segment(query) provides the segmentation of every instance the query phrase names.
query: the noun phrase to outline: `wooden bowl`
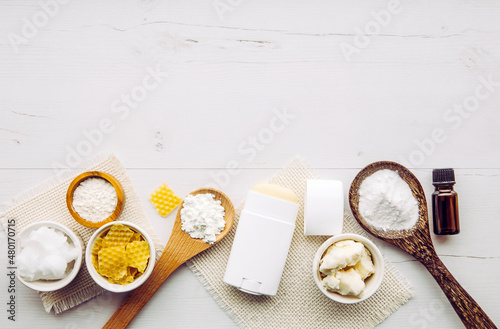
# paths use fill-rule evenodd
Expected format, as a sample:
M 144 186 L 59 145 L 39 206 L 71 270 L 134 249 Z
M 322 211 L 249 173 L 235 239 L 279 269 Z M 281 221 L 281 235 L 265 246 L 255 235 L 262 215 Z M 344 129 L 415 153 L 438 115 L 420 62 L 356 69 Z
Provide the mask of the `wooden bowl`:
M 125 194 L 122 186 L 118 180 L 112 176 L 106 173 L 97 171 L 89 171 L 91 172 L 86 172 L 79 175 L 70 183 L 66 196 L 66 201 L 68 209 L 73 218 L 79 223 L 84 226 L 91 228 L 98 228 L 102 226 L 107 223 L 114 221 L 120 214 L 123 209 L 125 200 Z M 99 222 L 95 222 L 89 221 L 81 217 L 77 212 L 73 206 L 73 196 L 74 192 L 81 182 L 88 178 L 100 178 L 104 179 L 110 183 L 114 187 L 117 194 L 117 204 L 115 210 L 111 215 L 111 216 L 104 220 Z

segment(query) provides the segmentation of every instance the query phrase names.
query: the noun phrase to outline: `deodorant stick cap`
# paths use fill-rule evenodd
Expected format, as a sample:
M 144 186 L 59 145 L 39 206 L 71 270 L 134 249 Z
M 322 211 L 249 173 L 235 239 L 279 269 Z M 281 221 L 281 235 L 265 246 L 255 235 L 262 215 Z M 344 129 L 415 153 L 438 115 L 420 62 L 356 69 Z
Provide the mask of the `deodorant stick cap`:
M 308 179 L 307 184 L 304 214 L 304 227 L 305 235 L 325 235 L 332 236 L 342 233 L 344 208 L 343 186 L 342 182 L 335 180 L 326 180 Z

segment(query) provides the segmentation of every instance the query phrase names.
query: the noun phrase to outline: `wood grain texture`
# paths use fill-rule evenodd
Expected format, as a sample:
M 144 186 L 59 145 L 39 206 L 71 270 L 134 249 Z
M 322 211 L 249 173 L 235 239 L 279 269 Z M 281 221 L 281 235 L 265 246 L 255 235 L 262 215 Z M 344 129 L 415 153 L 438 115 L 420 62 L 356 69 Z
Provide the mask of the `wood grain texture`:
M 170 238 L 160 258 L 156 263 L 152 273 L 147 281 L 137 289 L 133 290 L 127 298 L 104 326 L 105 329 L 118 329 L 127 327 L 130 322 L 149 300 L 168 277 L 174 271 L 181 265 L 194 256 L 207 249 L 213 246 L 198 239 L 194 239 L 182 230 L 181 216 L 182 204 L 179 209 Z M 222 239 L 230 230 L 234 221 L 235 212 L 234 207 L 231 201 L 224 193 L 212 188 L 202 188 L 189 193 L 193 195 L 208 193 L 215 194 L 215 199 L 220 201 L 225 210 L 224 220 L 226 221 L 226 225 L 223 231 L 216 236 L 216 243 Z
M 119 153 L 128 168 L 223 168 L 229 159 L 236 159 L 242 168 L 276 168 L 299 152 L 321 168 L 362 168 L 365 164 L 381 159 L 397 160 L 420 148 L 414 143 L 429 138 L 434 128 L 444 129 L 447 137 L 418 167 L 437 167 L 442 160 L 440 156 L 447 149 L 446 160 L 463 168 L 497 168 L 500 139 L 489 136 L 500 124 L 497 107 L 500 91 L 480 103 L 479 109 L 457 123 L 445 121 L 443 115 L 474 92 L 479 77 L 497 73 L 500 54 L 498 20 L 500 5 L 493 3 L 457 3 L 452 1 L 437 5 L 430 0 L 404 5 L 405 11 L 350 62 L 346 62 L 339 47 L 343 42 L 352 44 L 358 27 L 362 29 L 371 18 L 370 12 L 385 9 L 388 1 L 347 3 L 320 1 L 313 5 L 296 1 L 285 6 L 258 1 L 237 8 L 222 22 L 209 2 L 201 6 L 189 1 L 180 6 L 160 2 L 144 3 L 111 1 L 105 4 L 93 2 L 91 9 L 76 1 L 68 6 L 16 55 L 5 37 L 0 42 L 2 57 L 0 71 L 7 93 L 2 94 L 1 128 L 2 168 L 52 168 L 55 162 L 66 164 L 67 147 L 76 151 L 77 145 L 87 139 L 83 133 L 96 129 L 103 118 L 111 119 L 115 129 L 93 147 L 94 153 L 110 149 Z M 238 145 L 269 125 L 273 108 L 287 107 L 296 117 L 254 158 L 237 152 Z M 169 76 L 127 115 L 112 106 L 114 100 L 131 92 L 158 63 L 163 63 Z M 28 18 L 39 8 L 36 2 L 20 4 L 7 1 L 1 15 L 10 32 L 20 32 L 24 15 Z M 325 157 L 323 150 L 334 150 L 342 156 Z M 195 144 L 201 145 L 194 152 L 184 152 Z M 213 133 L 223 129 L 225 134 Z
M 427 204 L 424 191 L 418 179 L 406 168 L 400 164 L 388 161 L 382 161 L 373 163 L 362 169 L 352 182 L 349 192 L 349 203 L 354 216 L 363 228 L 375 236 L 389 243 L 394 244 L 414 257 L 427 268 L 441 288 L 465 326 L 470 329 L 479 328 L 497 328 L 493 322 L 475 301 L 452 275 L 439 258 L 434 248 L 430 235 L 428 217 Z M 385 169 L 396 171 L 399 175 L 409 186 L 419 206 L 419 217 L 416 224 L 411 229 L 394 231 L 390 230 L 385 231 L 376 229 L 365 220 L 359 211 L 359 189 L 364 179 L 376 172 Z
M 431 168 L 455 167 L 460 198 L 461 234 L 453 237 L 431 237 L 440 258 L 495 322 L 500 323 L 500 285 L 495 284 L 500 267 L 498 241 L 500 205 L 500 117 L 498 110 L 500 95 L 499 88 L 473 112 L 455 122 L 446 122 L 442 116 L 473 93 L 481 76 L 499 80 L 500 46 L 500 3 L 489 1 L 400 1 L 404 10 L 349 63 L 338 48 L 342 42 L 350 43 L 372 17 L 371 13 L 386 9 L 389 0 L 340 1 L 334 0 L 271 2 L 263 0 L 244 1 L 221 19 L 213 7 L 215 2 L 183 1 L 72 1 L 61 7 L 59 13 L 15 54 L 8 40 L 9 33 L 22 34 L 23 21 L 42 11 L 38 0 L 0 0 L 0 87 L 0 202 L 6 200 L 54 175 L 54 163 L 66 164 L 69 148 L 75 150 L 105 117 L 112 121 L 114 130 L 93 142 L 90 156 L 103 151 L 114 151 L 126 167 L 146 213 L 163 244 L 167 243 L 176 215 L 160 218 L 146 197 L 164 180 L 181 196 L 220 177 L 220 188 L 238 204 L 255 184 L 266 180 L 297 154 L 305 156 L 323 178 L 342 180 L 347 195 L 349 184 L 366 164 L 383 159 L 401 162 L 420 149 L 416 143 L 431 138 L 434 129 L 443 129 L 447 139 L 429 148 L 422 162 L 407 167 L 418 177 L 427 195 L 432 193 Z M 131 323 L 129 328 L 155 328 L 164 320 L 173 328 L 200 328 L 209 323 L 220 329 L 237 327 L 187 267 L 180 265 Z M 414 285 L 415 297 L 376 328 L 459 328 L 463 325 L 438 287 L 416 259 L 391 244 L 375 241 L 387 258 Z M 18 284 L 16 299 L 19 315 L 14 324 L 2 315 L 0 328 L 61 328 L 84 329 L 101 327 L 121 304 L 123 294 L 105 294 L 58 316 L 46 314 L 36 293 Z M 122 120 L 122 112 L 113 111 L 112 102 L 141 84 L 147 70 L 162 62 L 169 76 Z M 260 143 L 258 150 L 247 142 L 269 126 L 273 109 L 286 108 L 296 117 L 267 144 Z M 7 276 L 0 276 L 0 300 L 7 300 Z M 228 181 L 222 180 L 228 172 L 227 164 L 237 162 Z M 0 257 L 0 268 L 8 267 L 6 254 Z M 6 234 L 0 231 L 0 244 L 7 246 Z M 193 318 L 191 310 L 195 308 L 200 316 Z

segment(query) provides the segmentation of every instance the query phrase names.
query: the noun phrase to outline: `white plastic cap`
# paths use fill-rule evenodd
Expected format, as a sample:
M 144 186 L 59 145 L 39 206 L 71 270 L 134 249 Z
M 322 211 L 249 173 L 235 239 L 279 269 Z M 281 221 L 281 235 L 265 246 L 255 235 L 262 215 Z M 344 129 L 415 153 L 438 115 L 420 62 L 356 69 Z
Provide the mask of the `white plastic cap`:
M 322 235 L 329 236 L 341 234 L 343 225 L 344 206 L 343 183 L 336 180 L 326 180 L 308 179 L 307 183 L 304 214 L 304 231 L 305 235 Z

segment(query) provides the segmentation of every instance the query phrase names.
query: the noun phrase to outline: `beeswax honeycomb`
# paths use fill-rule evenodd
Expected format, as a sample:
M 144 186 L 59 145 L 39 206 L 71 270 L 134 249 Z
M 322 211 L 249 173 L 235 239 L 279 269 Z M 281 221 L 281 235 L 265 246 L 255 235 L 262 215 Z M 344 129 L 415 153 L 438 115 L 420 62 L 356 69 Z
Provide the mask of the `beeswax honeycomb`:
M 140 241 L 142 240 L 142 237 L 140 233 L 134 233 L 132 237 L 130 238 L 129 242 Z
M 99 271 L 98 268 L 99 270 L 98 263 L 98 259 L 97 252 L 96 254 L 92 254 L 92 256 L 91 260 L 94 267 L 97 271 Z
M 103 242 L 103 238 L 99 237 L 95 240 L 93 247 L 92 248 L 92 255 L 97 255 L 98 251 L 102 248 Z
M 134 271 L 131 271 L 132 268 L 131 267 L 127 267 L 126 275 L 125 275 L 120 279 L 116 280 L 110 277 L 107 278 L 108 282 L 115 284 L 125 285 L 134 281 L 135 279 L 135 273 L 137 273 L 137 269 L 134 269 Z
M 102 249 L 98 252 L 98 259 L 99 273 L 103 275 L 116 281 L 122 279 L 126 275 L 127 271 L 127 259 L 126 255 L 125 246 L 116 246 L 112 247 L 106 247 Z
M 130 243 L 126 245 L 127 265 L 136 268 L 139 272 L 143 273 L 147 265 L 150 254 L 149 245 L 146 241 L 135 241 Z
M 111 228 L 107 233 L 103 240 L 103 246 L 108 247 L 118 246 L 122 246 L 126 245 L 134 234 L 135 233 L 123 224 L 113 224 Z
M 150 256 L 149 244 L 140 233 L 134 231 L 122 224 L 118 223 L 111 226 L 111 228 L 96 239 L 92 247 L 92 263 L 97 272 L 111 283 L 123 285 L 129 284 L 142 275 L 148 264 Z
M 168 186 L 167 184 L 163 183 L 153 192 L 149 198 L 159 214 L 163 217 L 165 217 L 182 202 L 182 199 L 175 194 Z

